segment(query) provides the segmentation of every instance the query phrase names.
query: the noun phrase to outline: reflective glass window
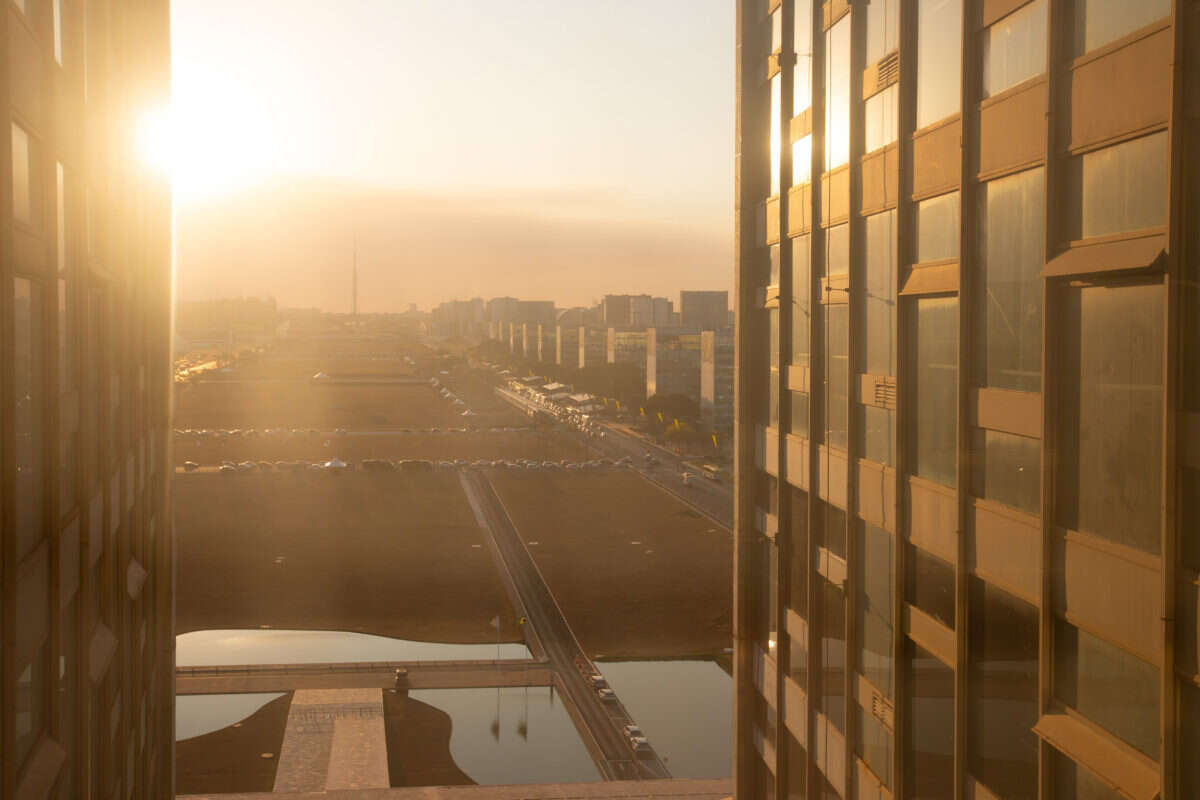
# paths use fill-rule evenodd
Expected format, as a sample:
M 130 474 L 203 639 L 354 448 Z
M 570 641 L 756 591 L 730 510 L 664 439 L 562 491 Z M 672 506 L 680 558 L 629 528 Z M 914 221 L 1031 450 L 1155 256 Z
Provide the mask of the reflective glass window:
M 980 275 L 977 305 L 978 379 L 984 386 L 1037 393 L 1041 389 L 1042 281 L 1041 274 L 1044 258 L 1044 169 L 1038 168 L 983 184 L 979 196 L 979 209 L 977 269 Z
M 793 176 L 792 185 L 796 186 L 811 183 L 812 159 L 812 135 L 808 134 L 792 143 L 792 164 Z
M 851 15 L 847 14 L 828 31 L 826 45 L 825 168 L 827 172 L 848 162 L 850 145 L 850 57 Z
M 864 308 L 862 318 L 864 330 L 862 338 L 865 350 L 863 364 L 867 373 L 877 375 L 896 375 L 897 279 L 896 257 L 897 237 L 896 210 L 891 210 L 866 217 Z
M 11 153 L 13 181 L 12 186 L 13 215 L 15 219 L 27 224 L 34 224 L 36 215 L 36 176 L 33 160 L 33 144 L 27 132 L 19 125 L 11 123 Z
M 1180 738 L 1180 753 L 1200 754 L 1200 688 L 1191 682 L 1180 681 L 1180 701 L 1179 718 L 1181 727 Z M 1183 797 L 1200 797 L 1200 758 L 1193 757 L 1181 759 L 1181 777 L 1180 786 Z
M 791 427 L 791 433 L 806 438 L 810 437 L 809 422 L 810 397 L 808 392 L 790 391 Z
M 16 696 L 22 699 L 22 703 L 17 704 L 15 716 L 15 739 L 13 764 L 19 767 L 24 764 L 45 727 L 46 717 L 46 645 L 42 644 L 37 647 L 33 661 L 18 668 Z
M 792 290 L 793 298 L 792 321 L 792 361 L 797 364 L 808 364 L 810 359 L 810 343 L 812 318 L 811 297 L 811 267 L 810 236 L 805 235 L 792 240 Z
M 905 753 L 905 799 L 910 800 L 943 800 L 954 796 L 954 707 L 955 681 L 953 671 L 924 649 L 910 641 L 907 646 L 908 665 L 905 690 L 907 730 Z
M 975 429 L 973 433 L 972 451 L 973 459 L 973 491 L 976 496 L 1004 504 L 1034 514 L 1040 513 L 1041 501 L 1040 458 L 1041 441 L 993 430 Z
M 780 346 L 780 332 L 779 328 L 780 318 L 779 308 L 772 308 L 767 310 L 768 318 L 769 341 L 770 353 L 770 365 L 777 368 L 780 364 L 780 358 L 779 354 Z
M 822 667 L 820 704 L 819 708 L 838 730 L 845 732 L 845 669 L 846 653 L 845 630 L 845 599 L 841 588 L 821 578 L 817 578 L 820 584 L 822 611 L 820 636 Z
M 67 266 L 65 209 L 66 205 L 65 192 L 65 180 L 63 167 L 62 163 L 56 163 L 56 249 L 57 269 L 60 274 L 64 272 Z
M 860 590 L 857 626 L 859 638 L 859 665 L 863 676 L 888 697 L 893 697 L 894 662 L 892 645 L 893 629 L 892 622 L 893 562 L 893 537 L 885 530 L 860 520 L 856 524 L 858 538 L 857 581 Z
M 962 0 L 919 0 L 918 8 L 917 77 L 917 129 L 923 128 L 960 111 L 961 97 Z
M 960 193 L 956 191 L 922 201 L 918 204 L 916 217 L 917 231 L 917 241 L 916 262 L 926 262 L 958 258 L 960 238 Z
M 859 705 L 857 709 L 856 744 L 856 753 L 866 764 L 871 771 L 886 787 L 890 788 L 892 781 L 892 736 L 888 729 L 868 710 Z
M 782 20 L 783 15 L 782 10 L 782 5 L 770 14 L 770 53 L 777 53 L 781 50 L 783 29 Z
M 893 84 L 886 89 L 873 95 L 866 100 L 864 106 L 864 120 L 865 152 L 871 153 L 896 141 L 898 137 L 898 102 L 899 84 Z
M 46 406 L 44 388 L 44 351 L 43 300 L 41 286 L 29 280 L 18 278 L 14 280 L 14 376 L 16 493 L 13 499 L 16 510 L 16 556 L 19 560 L 35 548 L 45 535 L 44 512 L 44 415 Z
M 810 107 L 812 102 L 812 55 L 813 5 L 812 0 L 794 0 L 794 47 L 796 54 L 796 61 L 794 69 L 794 81 L 793 112 L 796 116 Z
M 982 36 L 983 76 L 982 96 L 986 98 L 1045 72 L 1047 63 L 1047 25 L 1048 21 L 1047 0 L 1037 0 L 992 24 Z
M 1098 48 L 1151 23 L 1168 16 L 1171 12 L 1171 0 L 1138 0 L 1134 2 L 1127 0 L 1074 0 L 1074 52 L 1077 57 Z
M 898 48 L 899 20 L 898 16 L 899 0 L 866 0 L 866 29 L 865 62 L 868 66 L 876 63 L 879 59 Z
M 1036 797 L 1038 792 L 1038 739 L 1032 729 L 1038 718 L 1038 681 L 1039 615 L 1035 607 L 973 576 L 969 582 L 968 672 L 968 757 L 970 774 L 998 797 Z
M 1160 132 L 1081 155 L 1068 161 L 1068 185 L 1072 201 L 1069 238 L 1079 239 L 1159 227 L 1166 224 L 1168 171 L 1167 166 L 1167 133 Z
M 780 282 L 780 244 L 776 244 L 768 246 L 768 286 L 778 286 Z
M 906 601 L 951 629 L 955 629 L 955 570 L 953 565 L 910 543 L 906 543 L 907 562 L 905 595 Z
M 1066 528 L 1093 534 L 1155 555 L 1160 552 L 1161 525 L 1163 364 L 1163 291 L 1161 285 L 1090 286 L 1067 289 L 1062 313 L 1063 353 L 1060 381 L 1061 403 L 1058 426 L 1062 439 L 1058 444 L 1057 512 L 1059 524 Z
M 893 447 L 895 424 L 895 410 L 869 405 L 860 405 L 859 429 L 861 433 L 860 453 L 865 460 L 894 467 L 894 452 Z
M 781 74 L 777 74 L 770 80 L 770 126 L 769 139 L 770 161 L 770 196 L 777 196 L 780 192 L 782 135 L 781 96 Z
M 62 0 L 52 0 L 52 14 L 54 45 L 54 53 L 56 62 L 61 66 L 63 62 L 62 43 L 62 17 L 61 6 Z
M 1159 718 L 1160 674 L 1156 666 L 1060 619 L 1055 625 L 1054 690 L 1056 698 L 1152 758 L 1159 756 Z
M 758 536 L 759 567 L 757 573 L 760 577 L 756 629 L 756 641 L 763 651 L 773 656 L 778 638 L 776 625 L 778 604 L 778 549 L 774 541 L 764 536 Z
M 957 388 L 957 297 L 931 297 L 917 299 L 916 304 L 915 366 L 915 379 L 912 391 L 915 413 L 910 415 L 910 440 L 913 444 L 911 474 L 947 485 L 954 485 L 956 480 Z
M 1054 750 L 1052 763 L 1054 786 L 1053 794 L 1054 800 L 1127 800 L 1124 796 L 1113 789 L 1104 781 L 1085 768 L 1078 765 L 1068 757 Z
M 847 449 L 847 426 L 849 377 L 848 328 L 848 304 L 825 306 L 826 326 L 825 370 L 826 406 L 826 443 L 831 447 L 842 450 Z
M 788 797 L 792 800 L 803 800 L 807 795 L 807 762 L 805 750 L 794 737 L 789 734 L 787 737 L 788 741 Z
M 58 679 L 58 704 L 59 724 L 56 739 L 67 754 L 59 774 L 58 789 L 60 800 L 73 800 L 76 796 L 75 762 L 78 738 L 77 725 L 79 712 L 78 689 L 79 663 L 78 630 L 78 598 L 74 598 L 63 608 L 60 624 L 61 628 Z
M 75 366 L 74 361 L 74 339 L 73 320 L 69 301 L 67 280 L 59 279 L 57 283 L 57 320 L 59 393 L 70 392 L 74 387 Z
M 809 568 L 808 512 L 807 493 L 797 489 L 791 488 L 792 504 L 790 578 L 788 608 L 802 620 L 809 620 L 808 607 Z M 802 631 L 803 635 L 797 635 L 789 625 L 790 657 L 790 674 L 800 687 L 807 692 L 808 668 L 808 650 L 807 631 Z
M 850 270 L 849 255 L 849 224 L 842 224 L 829 228 L 825 231 L 826 239 L 826 257 L 824 267 L 826 271 L 820 274 L 825 276 L 848 275 Z

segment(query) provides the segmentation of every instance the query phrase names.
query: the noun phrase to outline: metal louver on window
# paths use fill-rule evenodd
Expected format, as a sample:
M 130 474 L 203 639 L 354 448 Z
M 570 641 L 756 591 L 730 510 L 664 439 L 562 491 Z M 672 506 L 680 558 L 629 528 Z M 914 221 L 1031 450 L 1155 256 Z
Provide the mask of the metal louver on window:
M 876 90 L 881 91 L 894 83 L 898 82 L 899 70 L 899 55 L 898 51 L 894 51 L 877 62 L 876 70 Z

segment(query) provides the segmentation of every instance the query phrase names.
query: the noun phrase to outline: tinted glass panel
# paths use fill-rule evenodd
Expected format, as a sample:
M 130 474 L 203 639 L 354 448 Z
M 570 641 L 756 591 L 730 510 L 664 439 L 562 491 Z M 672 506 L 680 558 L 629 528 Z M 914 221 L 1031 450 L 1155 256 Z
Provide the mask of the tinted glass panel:
M 807 796 L 806 787 L 807 765 L 806 754 L 804 749 L 790 733 L 787 737 L 788 743 L 788 797 L 794 800 L 802 800 Z
M 1101 639 L 1060 620 L 1056 620 L 1054 691 L 1058 699 L 1153 758 L 1159 755 L 1159 671 L 1157 667 Z
M 817 578 L 821 587 L 822 611 L 820 638 L 821 643 L 822 677 L 820 708 L 838 730 L 845 731 L 845 600 L 842 590 L 822 578 Z
M 778 367 L 780 362 L 779 352 L 780 344 L 780 333 L 779 326 L 780 316 L 778 307 L 767 310 L 768 316 L 768 322 L 770 353 L 770 363 L 772 367 Z
M 792 155 L 793 185 L 798 186 L 811 182 L 812 162 L 812 135 L 808 134 L 792 143 Z
M 982 36 L 983 66 L 983 97 L 991 96 L 1046 71 L 1047 17 L 1047 0 L 1039 0 L 992 24 Z
M 783 29 L 782 20 L 783 16 L 782 9 L 782 5 L 770 15 L 771 38 L 770 43 L 770 52 L 775 53 L 780 51 L 782 46 L 782 35 Z
M 865 101 L 864 114 L 865 152 L 870 153 L 896 141 L 898 136 L 898 84 L 894 84 L 886 89 L 873 95 Z
M 912 474 L 947 485 L 955 484 L 957 416 L 956 374 L 957 320 L 957 299 L 953 297 L 919 298 L 916 303 L 915 374 L 913 400 L 916 411 L 910 418 L 910 424 L 916 429 L 909 433 L 914 444 Z
M 859 521 L 857 525 L 859 556 L 857 563 L 857 581 L 861 591 L 858 612 L 858 633 L 860 638 L 859 663 L 863 676 L 889 697 L 894 696 L 893 681 L 894 676 L 892 643 L 893 537 L 884 529 Z
M 1171 10 L 1171 0 L 1138 0 L 1134 2 L 1127 0 L 1074 0 L 1075 20 L 1074 53 L 1078 56 L 1104 45 L 1170 14 Z
M 917 243 L 916 262 L 925 262 L 957 258 L 959 254 L 960 230 L 960 221 L 959 192 L 955 191 L 919 202 L 917 210 Z
M 1054 784 L 1054 800 L 1126 800 L 1122 795 L 1110 788 L 1107 784 L 1083 767 L 1078 765 L 1066 756 L 1056 751 L 1053 760 Z
M 14 282 L 14 375 L 16 492 L 13 501 L 16 508 L 16 556 L 18 560 L 33 550 L 45 535 L 43 509 L 44 487 L 44 415 L 45 411 L 44 372 L 43 299 L 40 285 L 18 277 Z
M 1191 683 L 1181 682 L 1180 689 L 1180 709 L 1179 718 L 1181 723 L 1180 742 L 1180 753 L 1193 754 L 1193 757 L 1181 759 L 1181 781 L 1182 797 L 1200 797 L 1200 758 L 1195 758 L 1195 754 L 1200 753 L 1200 688 Z
M 1041 441 L 996 431 L 975 429 L 973 433 L 972 454 L 974 461 L 973 490 L 976 496 L 1008 505 L 1033 514 L 1040 514 L 1040 459 Z
M 857 706 L 857 718 L 858 716 L 856 752 L 878 779 L 890 789 L 892 781 L 892 760 L 891 756 L 892 738 L 887 728 L 869 711 Z
M 793 113 L 797 115 L 811 106 L 812 92 L 812 41 L 813 15 L 812 0 L 797 0 L 794 4 L 794 48 L 797 56 L 793 74 L 794 80 Z
M 907 560 L 905 600 L 951 629 L 955 628 L 955 571 L 952 565 L 911 544 L 906 544 Z
M 15 716 L 15 726 L 14 765 L 23 765 L 45 726 L 46 706 L 46 648 L 44 644 L 37 647 L 34 659 L 31 663 L 18 668 L 17 685 L 17 696 L 23 698 L 24 702 L 17 706 Z
M 65 199 L 65 187 L 63 164 L 59 162 L 56 166 L 56 247 L 57 269 L 61 274 L 66 268 L 67 264 L 66 241 Z
M 969 603 L 968 748 L 970 773 L 998 797 L 1032 798 L 1037 796 L 1038 740 L 1032 729 L 1038 718 L 1038 673 L 1039 621 L 1037 609 L 1009 594 L 976 578 L 971 578 Z
M 904 796 L 910 800 L 943 800 L 954 796 L 953 754 L 954 738 L 954 673 L 931 654 L 910 641 L 908 645 L 909 668 L 906 672 L 907 742 L 905 750 L 906 779 Z
M 1060 524 L 1069 529 L 1085 531 L 1156 555 L 1160 550 L 1163 326 L 1162 287 L 1152 285 L 1111 287 L 1095 286 L 1069 289 L 1063 311 L 1064 351 L 1061 387 L 1063 405 L 1059 421 L 1063 441 L 1059 445 L 1058 510 Z
M 61 769 L 58 785 L 61 800 L 70 800 L 75 797 L 75 777 L 74 764 L 77 746 L 78 699 L 79 695 L 77 683 L 79 672 L 77 617 L 78 599 L 72 599 L 63 609 L 60 623 L 61 631 L 58 677 L 58 701 L 59 723 L 57 740 L 66 752 L 66 758 Z
M 917 99 L 917 129 L 922 128 L 958 112 L 960 108 L 961 76 L 962 0 L 920 0 L 918 6 Z
M 32 145 L 26 130 L 12 122 L 11 127 L 11 152 L 13 181 L 12 188 L 13 214 L 14 218 L 28 224 L 33 224 L 35 211 L 34 192 L 36 188 L 34 178 L 34 170 L 32 162 Z
M 826 262 L 824 266 L 826 271 L 820 274 L 827 276 L 846 275 L 850 272 L 849 255 L 849 229 L 848 224 L 843 224 L 826 229 Z
M 989 182 L 980 191 L 978 268 L 980 275 L 977 308 L 979 371 L 978 380 L 985 386 L 1033 392 L 1041 391 L 1042 268 L 1044 259 L 1044 171 L 1040 168 Z
M 866 7 L 867 20 L 866 29 L 865 64 L 870 65 L 875 63 L 883 56 L 897 49 L 898 43 L 899 20 L 898 16 L 899 0 L 868 0 Z
M 788 608 L 801 619 L 808 620 L 808 583 L 809 579 L 808 538 L 808 515 L 807 494 L 797 489 L 791 489 L 792 509 L 790 579 Z M 797 636 L 789 627 L 791 677 L 803 688 L 807 690 L 808 660 L 808 645 L 806 631 Z
M 806 235 L 794 239 L 792 245 L 792 284 L 793 298 L 792 321 L 792 345 L 793 363 L 808 364 L 810 352 L 811 306 L 810 296 L 811 290 L 811 264 L 810 237 Z
M 809 437 L 809 393 L 793 391 L 790 395 L 791 409 L 791 433 L 807 438 Z
M 1069 234 L 1072 239 L 1080 239 L 1162 226 L 1166 224 L 1167 206 L 1167 133 L 1161 132 L 1088 153 L 1068 161 L 1069 189 L 1077 206 L 1073 210 L 1072 227 Z
M 826 70 L 826 113 L 825 126 L 826 136 L 825 167 L 827 171 L 847 163 L 849 159 L 850 61 L 851 15 L 846 15 L 829 30 L 827 37 Z
M 768 247 L 768 286 L 778 286 L 780 279 L 780 245 L 776 244 Z
M 848 305 L 830 305 L 825 308 L 826 320 L 826 421 L 826 443 L 831 447 L 842 450 L 847 449 L 848 381 Z
M 779 195 L 780 189 L 781 152 L 782 145 L 781 86 L 781 74 L 777 74 L 771 79 L 770 90 L 771 95 L 769 144 L 770 156 L 770 196 Z
M 876 375 L 896 375 L 896 312 L 897 278 L 896 253 L 897 240 L 896 212 L 893 210 L 866 217 L 866 259 L 863 324 L 865 329 L 863 338 L 865 349 L 863 361 L 866 373 Z
M 860 405 L 860 428 L 862 440 L 860 447 L 862 457 L 876 463 L 894 466 L 894 454 L 893 447 L 895 423 L 895 411 L 868 405 Z

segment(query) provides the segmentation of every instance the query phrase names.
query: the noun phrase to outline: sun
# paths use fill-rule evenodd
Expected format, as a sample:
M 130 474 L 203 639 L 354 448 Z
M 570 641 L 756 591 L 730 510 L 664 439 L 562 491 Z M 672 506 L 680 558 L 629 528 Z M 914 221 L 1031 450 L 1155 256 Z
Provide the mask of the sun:
M 137 151 L 141 160 L 152 169 L 169 178 L 173 177 L 177 166 L 178 150 L 178 142 L 170 109 L 165 106 L 145 112 L 137 125 Z

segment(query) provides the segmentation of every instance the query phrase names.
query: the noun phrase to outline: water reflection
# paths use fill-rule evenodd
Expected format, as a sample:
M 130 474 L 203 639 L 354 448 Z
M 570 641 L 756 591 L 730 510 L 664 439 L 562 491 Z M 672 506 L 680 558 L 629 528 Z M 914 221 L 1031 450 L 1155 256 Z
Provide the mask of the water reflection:
M 554 697 L 549 687 L 413 690 L 409 697 L 447 712 L 452 721 L 450 752 L 458 767 L 477 783 L 486 785 L 596 781 L 600 776 L 573 724 L 558 698 Z
M 276 698 L 282 697 L 285 693 L 245 693 L 241 694 L 198 695 L 180 695 L 176 697 L 176 742 L 223 729 L 248 718 Z
M 521 659 L 531 656 L 525 644 L 460 644 L 413 641 L 353 632 L 284 630 L 214 630 L 190 632 L 176 637 L 176 662 L 178 666 L 204 666 L 246 664 L 276 664 L 377 661 Z
M 732 679 L 713 661 L 633 661 L 600 663 L 599 667 L 627 710 L 640 726 L 674 778 L 723 778 L 732 775 Z

